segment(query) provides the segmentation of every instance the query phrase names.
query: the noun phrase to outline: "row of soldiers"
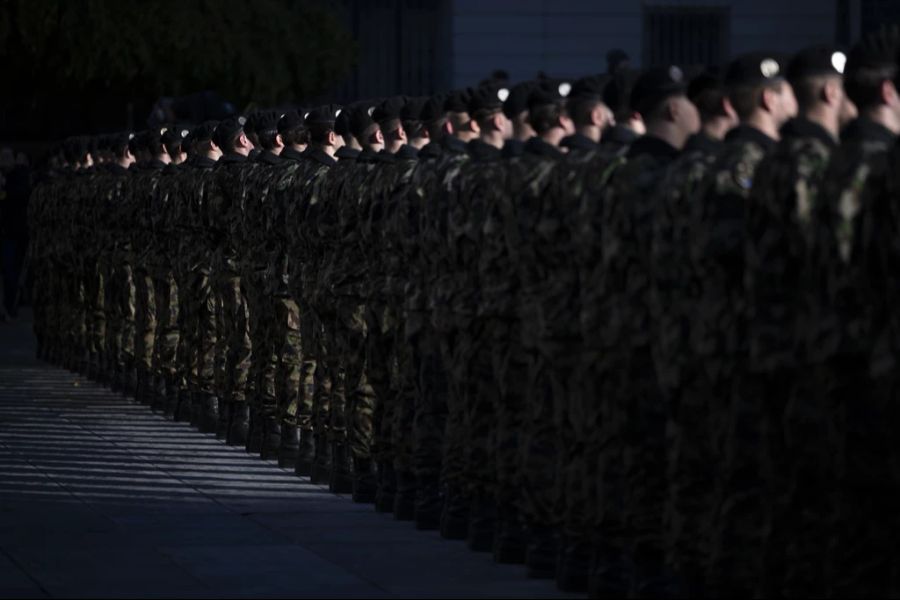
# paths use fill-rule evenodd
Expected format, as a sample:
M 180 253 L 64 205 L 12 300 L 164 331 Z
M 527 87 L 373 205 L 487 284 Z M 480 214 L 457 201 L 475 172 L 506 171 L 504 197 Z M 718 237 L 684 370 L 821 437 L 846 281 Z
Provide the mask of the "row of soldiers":
M 847 55 L 831 47 L 813 46 L 788 59 L 757 52 L 690 79 L 676 66 L 565 81 L 545 78 L 507 88 L 495 83 L 428 98 L 397 97 L 301 111 L 266 111 L 197 126 L 66 141 L 65 163 L 34 192 L 31 214 L 36 333 L 42 358 L 84 373 L 173 416 L 375 508 L 491 553 L 498 562 L 525 563 L 529 576 L 555 578 L 561 588 L 605 596 L 884 595 L 900 591 L 895 381 L 899 290 L 890 274 L 900 258 L 900 149 L 900 30 L 888 28 L 864 38 Z

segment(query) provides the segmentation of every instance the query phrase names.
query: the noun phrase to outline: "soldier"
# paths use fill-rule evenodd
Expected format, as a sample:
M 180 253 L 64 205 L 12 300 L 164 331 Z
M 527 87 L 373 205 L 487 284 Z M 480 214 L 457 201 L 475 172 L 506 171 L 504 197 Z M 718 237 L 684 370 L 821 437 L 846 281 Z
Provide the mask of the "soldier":
M 845 92 L 858 108 L 859 117 L 842 131 L 841 146 L 834 151 L 824 176 L 820 202 L 814 204 L 815 246 L 809 268 L 814 276 L 804 348 L 813 371 L 809 378 L 820 377 L 815 408 L 835 415 L 829 426 L 837 443 L 835 462 L 836 497 L 832 502 L 832 542 L 825 570 L 827 592 L 835 596 L 849 593 L 875 596 L 896 593 L 896 542 L 892 539 L 895 526 L 896 480 L 894 434 L 890 425 L 895 418 L 894 378 L 896 321 L 893 317 L 893 262 L 896 226 L 894 203 L 897 189 L 892 171 L 896 169 L 896 142 L 900 129 L 899 64 L 900 30 L 890 26 L 865 37 L 849 52 L 844 79 Z M 805 565 L 808 569 L 820 555 L 807 553 Z M 806 572 L 798 569 L 801 582 L 807 581 Z
M 607 151 L 624 153 L 631 144 L 644 134 L 645 128 L 641 115 L 632 109 L 629 100 L 634 85 L 640 73 L 636 69 L 622 68 L 615 72 L 605 88 L 603 97 L 604 103 L 613 111 L 613 119 L 603 137 L 603 145 Z
M 667 427 L 669 442 L 667 507 L 664 516 L 667 570 L 678 577 L 681 593 L 704 596 L 704 573 L 709 557 L 709 520 L 714 511 L 713 465 L 719 458 L 714 452 L 710 418 L 711 402 L 714 398 L 704 371 L 691 355 L 689 317 L 699 284 L 691 268 L 690 241 L 692 206 L 700 184 L 722 148 L 725 135 L 739 122 L 720 76 L 707 71 L 694 78 L 688 86 L 688 97 L 699 110 L 702 130 L 687 141 L 681 154 L 669 168 L 657 190 L 658 196 L 653 213 L 653 235 L 651 247 L 651 277 L 650 304 L 653 327 L 652 348 L 658 381 L 669 410 Z
M 728 133 L 725 147 L 701 184 L 692 219 L 693 267 L 701 284 L 700 294 L 690 318 L 696 359 L 705 365 L 715 398 L 721 398 L 720 403 L 712 408 L 713 432 L 722 437 L 715 441 L 717 455 L 726 457 L 717 474 L 718 513 L 713 534 L 710 583 L 713 593 L 753 593 L 761 582 L 764 516 L 759 451 L 762 408 L 760 395 L 747 387 L 746 367 L 747 351 L 744 282 L 744 246 L 747 204 L 756 167 L 777 142 L 781 126 L 796 114 L 797 106 L 790 84 L 785 80 L 785 65 L 772 55 L 757 53 L 742 56 L 730 64 L 724 76 L 731 101 L 742 124 Z
M 766 517 L 770 519 L 765 582 L 767 593 L 795 595 L 824 594 L 824 552 L 828 542 L 828 529 L 821 525 L 829 516 L 828 494 L 834 469 L 828 464 L 835 445 L 827 433 L 831 410 L 819 404 L 823 395 L 815 390 L 815 380 L 802 376 L 798 369 L 805 359 L 799 351 L 800 308 L 808 285 L 806 265 L 813 231 L 811 216 L 820 198 L 820 189 L 826 165 L 837 144 L 840 129 L 856 109 L 843 93 L 842 76 L 846 56 L 833 47 L 819 46 L 801 51 L 789 62 L 786 73 L 797 98 L 800 115 L 781 128 L 781 141 L 757 168 L 747 212 L 746 281 L 750 374 L 760 380 L 767 406 L 765 427 L 764 476 L 768 484 Z
M 524 149 L 524 143 L 536 134 L 528 121 L 527 100 L 535 84 L 529 81 L 516 84 L 509 89 L 509 95 L 504 102 L 503 111 L 512 124 L 512 135 L 504 145 L 503 151 L 506 158 L 520 155 Z
M 214 141 L 224 155 L 218 160 L 207 190 L 204 209 L 215 250 L 211 274 L 212 286 L 216 299 L 217 320 L 216 355 L 220 376 L 217 382 L 217 397 L 207 397 L 202 400 L 201 408 L 209 413 L 224 409 L 227 415 L 228 427 L 226 442 L 230 445 L 246 445 L 249 437 L 250 414 L 246 391 L 251 349 L 246 298 L 241 282 L 234 229 L 240 225 L 246 190 L 245 183 L 252 164 L 249 158 L 253 146 L 243 128 L 247 120 L 242 117 L 231 117 L 219 123 L 214 134 Z

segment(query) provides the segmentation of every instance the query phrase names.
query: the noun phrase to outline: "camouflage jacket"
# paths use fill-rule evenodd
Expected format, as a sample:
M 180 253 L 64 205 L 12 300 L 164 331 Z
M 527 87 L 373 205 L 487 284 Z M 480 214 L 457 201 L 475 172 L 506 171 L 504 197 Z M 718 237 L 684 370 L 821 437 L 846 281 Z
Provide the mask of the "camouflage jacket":
M 225 277 L 239 275 L 240 248 L 239 242 L 242 229 L 247 190 L 247 178 L 254 164 L 245 156 L 234 153 L 224 154 L 218 161 L 206 188 L 204 200 L 205 225 L 209 232 L 213 256 L 213 271 Z

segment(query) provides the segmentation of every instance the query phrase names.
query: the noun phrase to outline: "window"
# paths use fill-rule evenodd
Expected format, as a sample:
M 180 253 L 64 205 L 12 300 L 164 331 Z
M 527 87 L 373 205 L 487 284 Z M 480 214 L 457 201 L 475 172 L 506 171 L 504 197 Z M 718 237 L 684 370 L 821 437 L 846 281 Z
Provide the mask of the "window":
M 689 66 L 722 65 L 728 58 L 729 16 L 728 7 L 690 7 L 644 6 L 643 42 L 643 66 L 663 66 L 671 64 Z

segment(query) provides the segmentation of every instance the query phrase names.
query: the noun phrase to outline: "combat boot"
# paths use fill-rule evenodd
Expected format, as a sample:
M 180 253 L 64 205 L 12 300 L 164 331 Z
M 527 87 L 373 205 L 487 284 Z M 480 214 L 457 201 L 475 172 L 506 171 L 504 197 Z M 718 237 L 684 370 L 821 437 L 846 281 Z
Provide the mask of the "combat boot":
M 331 446 L 325 436 L 315 436 L 315 455 L 310 477 L 312 483 L 319 484 L 328 484 L 332 466 Z
M 214 394 L 200 394 L 200 402 L 198 422 L 198 428 L 201 433 L 208 434 L 212 434 L 216 433 L 219 420 L 219 409 L 220 401 Z
M 248 434 L 245 449 L 248 453 L 252 454 L 261 455 L 265 435 L 263 418 L 257 408 L 251 407 L 249 413 Z
M 405 521 L 410 521 L 414 519 L 415 515 L 415 499 L 416 483 L 414 474 L 412 472 L 403 470 L 396 470 L 395 475 L 397 484 L 394 499 L 393 515 L 396 520 Z
M 277 459 L 279 450 L 281 445 L 282 429 L 280 419 L 276 416 L 265 416 L 260 418 L 260 427 L 262 430 L 261 450 L 260 455 L 264 460 Z
M 591 547 L 585 541 L 571 539 L 567 537 L 563 541 L 558 560 L 556 577 L 557 587 L 563 592 L 584 593 L 588 591 L 588 578 Z
M 315 439 L 312 429 L 301 429 L 299 433 L 299 443 L 294 472 L 299 476 L 309 477 L 311 475 L 315 458 Z
M 375 511 L 382 513 L 390 513 L 394 510 L 396 483 L 396 476 L 391 461 L 379 461 L 378 465 L 377 486 L 375 497 Z
M 125 369 L 123 381 L 123 387 L 122 391 L 123 395 L 132 397 L 136 399 L 137 395 L 137 370 L 132 366 L 128 365 Z
M 150 404 L 151 408 L 154 412 L 163 412 L 166 404 L 166 381 L 164 377 L 157 375 L 152 378 L 153 384 L 151 390 Z
M 353 463 L 352 486 L 352 500 L 357 503 L 375 503 L 376 487 L 375 475 L 371 459 L 367 458 L 359 458 L 353 457 Z
M 524 564 L 526 553 L 527 536 L 516 511 L 510 507 L 498 506 L 496 510 L 497 522 L 493 549 L 494 561 L 500 564 Z
M 280 445 L 278 449 L 278 466 L 283 469 L 292 470 L 296 468 L 300 445 L 300 430 L 296 425 L 285 423 L 281 423 L 281 430 Z
M 489 552 L 493 551 L 496 520 L 496 508 L 493 501 L 480 498 L 472 501 L 469 512 L 468 531 L 466 541 L 470 550 L 477 552 Z
M 443 502 L 439 490 L 439 485 L 435 482 L 420 482 L 416 490 L 414 519 L 416 529 L 421 530 L 436 530 L 440 528 Z
M 440 533 L 443 538 L 455 540 L 465 540 L 468 534 L 468 523 L 469 503 L 458 490 L 448 489 L 447 494 L 444 500 L 441 516 Z
M 218 404 L 218 417 L 215 432 L 217 439 L 226 439 L 230 423 L 232 406 L 231 404 L 220 400 Z
M 193 392 L 191 395 L 191 403 L 189 424 L 194 428 L 198 428 L 202 417 L 202 399 L 205 393 L 199 392 Z
M 142 404 L 147 404 L 148 391 L 147 391 L 150 384 L 148 371 L 140 367 L 137 371 L 137 378 L 135 392 L 135 400 Z
M 191 419 L 191 400 L 192 394 L 187 388 L 179 388 L 177 395 L 177 404 L 173 413 L 173 421 L 189 423 Z
M 244 402 L 233 402 L 231 406 L 228 432 L 226 438 L 226 444 L 233 446 L 246 446 L 248 438 L 250 413 L 249 406 Z
M 114 393 L 121 393 L 123 388 L 123 373 L 120 369 L 116 368 L 112 371 L 110 379 L 110 390 Z
M 86 371 L 85 375 L 90 380 L 99 383 L 99 361 L 97 353 L 91 351 L 88 355 Z
M 528 577 L 538 579 L 554 579 L 556 575 L 558 544 L 556 531 L 551 528 L 534 526 L 529 529 L 529 538 L 526 549 L 525 563 Z
M 334 443 L 332 446 L 332 462 L 329 480 L 329 491 L 336 494 L 350 494 L 353 490 L 353 485 L 352 466 L 350 454 L 347 446 L 343 443 Z
M 178 399 L 179 387 L 176 382 L 175 378 L 166 378 L 165 385 L 165 401 L 163 411 L 167 417 L 174 417 L 178 404 Z

